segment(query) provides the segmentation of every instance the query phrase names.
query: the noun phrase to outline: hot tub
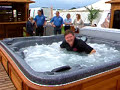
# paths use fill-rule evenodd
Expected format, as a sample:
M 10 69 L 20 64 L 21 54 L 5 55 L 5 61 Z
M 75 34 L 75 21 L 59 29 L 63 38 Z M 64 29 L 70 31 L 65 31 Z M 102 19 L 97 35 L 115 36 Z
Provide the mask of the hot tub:
M 80 65 L 76 65 L 72 67 L 66 66 L 61 67 L 53 70 L 52 71 L 42 72 L 37 72 L 30 67 L 24 60 L 25 56 L 24 53 L 19 49 L 24 48 L 30 46 L 34 46 L 36 43 L 40 45 L 43 44 L 48 45 L 54 42 L 58 42 L 63 40 L 64 39 L 63 35 L 59 35 L 59 36 L 37 37 L 17 38 L 13 38 L 5 39 L 0 42 L 0 51 L 1 61 L 6 70 L 17 89 L 24 90 L 30 89 L 49 90 L 59 90 L 63 89 L 70 90 L 93 90 L 100 89 L 105 90 L 109 89 L 114 90 L 120 89 L 120 58 L 114 59 L 112 61 L 105 63 L 99 64 L 101 65 L 92 66 L 88 68 L 81 68 L 81 66 Z M 86 35 L 82 33 L 82 34 L 77 35 L 76 34 L 77 38 L 81 38 L 82 36 L 87 37 L 87 43 L 92 43 L 105 44 L 115 48 L 118 50 L 120 50 L 120 40 L 114 38 L 114 40 L 109 38 L 99 37 L 99 34 L 97 37 L 93 35 L 95 34 L 90 35 Z M 88 32 L 87 29 L 86 32 Z

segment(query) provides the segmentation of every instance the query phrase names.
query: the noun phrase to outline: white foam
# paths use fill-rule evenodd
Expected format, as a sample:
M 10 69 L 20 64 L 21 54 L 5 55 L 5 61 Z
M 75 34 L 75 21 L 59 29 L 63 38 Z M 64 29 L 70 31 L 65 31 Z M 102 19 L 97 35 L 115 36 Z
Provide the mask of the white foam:
M 71 67 L 75 65 L 75 64 L 79 64 L 80 65 L 83 67 L 87 67 L 91 66 L 98 65 L 101 63 L 106 63 L 113 60 L 114 59 L 120 56 L 120 55 L 119 51 L 112 47 L 108 46 L 104 44 L 91 44 L 89 43 L 90 46 L 94 48 L 97 52 L 95 54 L 89 55 L 84 55 L 80 53 L 73 52 L 69 52 L 65 50 L 60 48 L 60 46 L 61 42 L 57 43 L 54 43 L 50 45 L 38 45 L 32 46 L 22 49 L 25 55 L 25 60 L 30 67 L 34 70 L 38 72 L 41 72 L 50 71 L 56 68 L 66 65 L 70 65 Z

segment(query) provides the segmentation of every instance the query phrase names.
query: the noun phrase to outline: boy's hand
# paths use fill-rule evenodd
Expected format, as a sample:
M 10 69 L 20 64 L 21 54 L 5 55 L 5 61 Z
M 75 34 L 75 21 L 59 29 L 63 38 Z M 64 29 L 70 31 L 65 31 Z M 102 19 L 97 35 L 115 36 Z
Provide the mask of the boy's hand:
M 90 53 L 91 54 L 95 53 L 97 51 L 93 49 Z

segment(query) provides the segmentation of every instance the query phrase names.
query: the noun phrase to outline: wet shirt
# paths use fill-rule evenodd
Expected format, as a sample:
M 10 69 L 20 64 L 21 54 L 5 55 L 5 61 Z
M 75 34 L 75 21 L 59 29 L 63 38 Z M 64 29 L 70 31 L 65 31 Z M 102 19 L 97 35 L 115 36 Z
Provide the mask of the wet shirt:
M 88 54 L 94 49 L 88 45 L 83 41 L 80 39 L 75 38 L 74 42 L 73 47 L 69 47 L 71 46 L 64 40 L 60 46 L 62 48 L 67 48 L 65 49 L 69 51 L 82 52 L 86 52 L 84 53 Z
M 36 21 L 34 22 L 36 22 L 38 27 L 41 26 L 43 26 L 45 21 L 45 16 L 44 15 L 38 16 L 40 15 L 37 15 L 34 20 Z
M 55 16 L 51 19 L 50 23 L 52 23 L 53 22 L 55 26 L 59 26 L 58 27 L 62 25 L 63 23 L 63 18 L 59 16 L 60 17 Z

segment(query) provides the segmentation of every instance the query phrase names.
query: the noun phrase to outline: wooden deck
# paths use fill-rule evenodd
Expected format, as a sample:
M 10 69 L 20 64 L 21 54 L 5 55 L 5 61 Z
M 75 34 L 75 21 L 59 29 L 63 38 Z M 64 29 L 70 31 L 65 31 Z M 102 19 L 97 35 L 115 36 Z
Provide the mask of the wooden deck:
M 0 90 L 16 90 L 16 89 L 10 79 L 2 65 L 0 61 Z

